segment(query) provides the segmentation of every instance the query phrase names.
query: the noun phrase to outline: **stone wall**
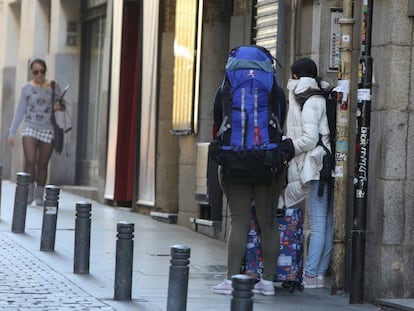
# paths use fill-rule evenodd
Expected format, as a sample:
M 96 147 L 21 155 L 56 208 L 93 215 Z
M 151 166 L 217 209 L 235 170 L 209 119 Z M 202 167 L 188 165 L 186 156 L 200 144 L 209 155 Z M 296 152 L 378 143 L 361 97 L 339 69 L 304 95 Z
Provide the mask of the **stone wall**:
M 414 155 L 413 140 L 414 128 L 412 110 L 413 71 L 412 58 L 413 44 L 412 35 L 413 19 L 407 16 L 408 0 L 390 1 L 375 1 L 373 12 L 372 54 L 374 62 L 374 74 L 375 84 L 373 91 L 371 122 L 371 137 L 369 171 L 368 230 L 365 268 L 365 287 L 366 299 L 373 300 L 380 298 L 406 298 L 414 296 L 414 204 L 413 159 Z
M 178 138 L 170 133 L 171 127 L 172 113 L 173 101 L 172 103 L 173 93 L 174 56 L 173 52 L 175 23 L 175 0 L 162 0 L 160 4 L 160 42 L 159 83 L 159 87 L 157 125 L 157 146 L 156 169 L 156 181 L 155 210 L 167 213 L 177 213 L 178 209 L 178 148 Z
M 231 11 L 231 0 L 213 0 L 204 2 L 201 65 L 199 108 L 199 127 L 197 136 L 187 136 L 179 138 L 179 147 L 180 151 L 179 160 L 179 207 L 178 224 L 190 227 L 189 217 L 199 217 L 199 207 L 195 199 L 197 144 L 199 142 L 209 142 L 212 138 L 212 126 L 213 122 L 212 105 L 213 98 L 217 87 L 222 79 L 224 72 L 224 66 L 229 47 L 228 45 L 229 23 Z

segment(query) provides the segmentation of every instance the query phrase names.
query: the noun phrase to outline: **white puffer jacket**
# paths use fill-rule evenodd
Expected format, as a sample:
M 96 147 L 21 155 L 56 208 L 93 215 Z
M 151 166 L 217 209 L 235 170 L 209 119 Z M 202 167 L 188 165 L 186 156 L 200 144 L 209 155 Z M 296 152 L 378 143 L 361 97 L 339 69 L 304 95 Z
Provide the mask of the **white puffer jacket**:
M 286 206 L 290 207 L 305 199 L 308 191 L 306 184 L 312 180 L 319 180 L 319 174 L 323 164 L 324 149 L 317 145 L 320 133 L 322 136 L 322 143 L 330 150 L 329 137 L 329 128 L 326 113 L 326 106 L 324 97 L 320 95 L 311 96 L 305 103 L 302 108 L 297 102 L 295 98 L 295 94 L 299 94 L 309 89 L 319 89 L 316 79 L 307 77 L 303 77 L 298 80 L 290 79 L 287 86 L 289 93 L 289 107 L 286 124 L 287 126 L 286 136 L 292 139 L 295 150 L 295 157 L 289 162 L 288 177 L 288 184 L 285 193 Z

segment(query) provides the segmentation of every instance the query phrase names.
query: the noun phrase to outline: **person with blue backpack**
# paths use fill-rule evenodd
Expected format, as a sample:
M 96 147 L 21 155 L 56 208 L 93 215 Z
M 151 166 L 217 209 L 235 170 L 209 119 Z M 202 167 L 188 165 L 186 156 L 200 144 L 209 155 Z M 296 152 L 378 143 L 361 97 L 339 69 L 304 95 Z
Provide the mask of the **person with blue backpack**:
M 210 144 L 210 155 L 219 165 L 219 174 L 223 191 L 227 199 L 231 220 L 231 225 L 227 242 L 227 275 L 225 280 L 212 288 L 212 292 L 231 295 L 233 289 L 231 279 L 232 275 L 239 274 L 242 260 L 246 252 L 247 233 L 251 217 L 251 204 L 254 199 L 256 210 L 256 215 L 261 228 L 262 248 L 264 263 L 264 269 L 259 281 L 254 286 L 253 292 L 265 295 L 276 295 L 273 283 L 279 249 L 279 235 L 275 222 L 275 211 L 279 196 L 286 182 L 286 166 L 293 151 L 291 143 L 282 140 L 286 108 L 285 96 L 283 91 L 276 82 L 272 55 L 265 49 L 259 46 L 242 46 L 232 50 L 227 60 L 225 77 L 215 96 L 214 105 L 214 126 L 217 131 L 215 141 Z
M 332 183 L 324 182 L 322 175 L 332 175 L 332 161 L 327 161 L 333 157 L 330 138 L 330 128 L 326 111 L 326 98 L 321 91 L 327 88 L 318 76 L 317 67 L 314 61 L 308 58 L 303 58 L 294 62 L 291 66 L 291 78 L 288 82 L 287 87 L 289 94 L 289 106 L 286 124 L 286 136 L 292 139 L 295 157 L 289 162 L 288 177 L 288 184 L 285 190 L 285 203 L 288 208 L 302 203 L 309 195 L 311 235 L 308 254 L 304 268 L 303 282 L 304 288 L 317 288 L 324 287 L 324 278 L 328 268 L 332 251 L 333 235 L 333 214 Z M 330 163 L 329 168 L 325 166 Z

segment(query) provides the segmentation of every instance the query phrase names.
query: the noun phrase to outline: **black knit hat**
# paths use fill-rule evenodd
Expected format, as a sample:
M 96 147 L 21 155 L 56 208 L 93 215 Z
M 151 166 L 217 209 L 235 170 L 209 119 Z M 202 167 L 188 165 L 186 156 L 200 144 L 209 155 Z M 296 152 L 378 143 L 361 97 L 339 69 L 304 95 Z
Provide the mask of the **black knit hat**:
M 303 58 L 294 62 L 291 66 L 291 73 L 296 75 L 298 78 L 305 77 L 317 78 L 318 74 L 317 71 L 317 67 L 315 63 L 312 59 L 308 58 Z

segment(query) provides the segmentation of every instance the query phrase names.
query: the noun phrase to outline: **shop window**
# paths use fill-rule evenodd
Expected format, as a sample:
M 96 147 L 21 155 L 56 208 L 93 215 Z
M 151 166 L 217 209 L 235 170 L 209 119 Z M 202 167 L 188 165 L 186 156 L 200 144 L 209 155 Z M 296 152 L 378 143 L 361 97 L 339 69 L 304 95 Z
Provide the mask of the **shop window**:
M 188 135 L 197 133 L 198 104 L 199 90 L 200 54 L 202 16 L 203 0 L 193 1 L 195 0 L 177 0 L 176 5 L 176 18 L 174 48 L 174 79 L 173 102 L 172 133 L 178 135 Z

